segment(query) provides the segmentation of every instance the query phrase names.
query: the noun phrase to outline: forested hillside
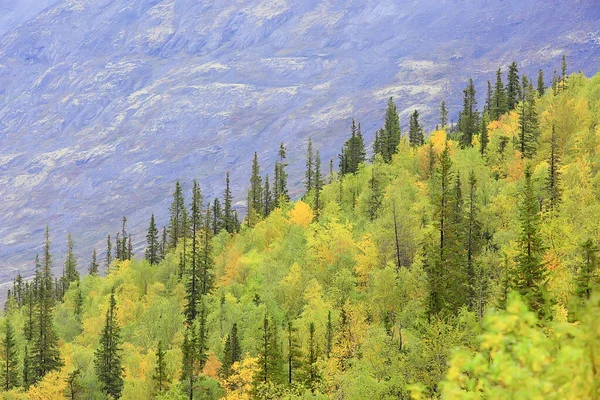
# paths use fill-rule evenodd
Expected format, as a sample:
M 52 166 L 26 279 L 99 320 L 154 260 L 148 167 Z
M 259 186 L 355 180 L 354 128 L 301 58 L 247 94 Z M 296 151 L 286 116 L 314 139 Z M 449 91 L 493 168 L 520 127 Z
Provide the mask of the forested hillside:
M 438 130 L 425 134 L 416 109 L 403 130 L 392 98 L 369 155 L 358 121 L 353 122 L 338 161 L 321 160 L 319 149 L 309 141 L 306 145 L 306 192 L 300 201 L 288 199 L 286 145 L 281 144 L 273 172 L 256 157 L 249 171 L 247 212 L 243 219 L 233 210 L 230 184 L 222 199 L 206 199 L 193 177 L 180 177 L 193 187 L 188 194 L 176 183 L 167 227 L 160 227 L 150 214 L 145 254 L 134 254 L 125 217 L 118 237 L 108 236 L 106 249 L 97 249 L 89 260 L 76 260 L 73 250 L 78 238 L 70 238 L 63 276 L 52 277 L 52 230 L 47 228 L 44 251 L 36 260 L 36 277 L 28 283 L 18 276 L 8 298 L 0 326 L 0 384 L 6 399 L 218 399 L 315 399 L 482 398 L 597 398 L 600 394 L 600 298 L 594 288 L 599 279 L 598 252 L 600 234 L 600 76 L 566 75 L 566 61 L 547 88 L 542 71 L 536 80 L 520 75 L 516 64 L 492 77 L 484 104 L 478 105 L 473 81 L 467 83 L 458 124 L 450 125 L 445 103 L 441 104 Z M 78 265 L 90 270 L 80 276 Z

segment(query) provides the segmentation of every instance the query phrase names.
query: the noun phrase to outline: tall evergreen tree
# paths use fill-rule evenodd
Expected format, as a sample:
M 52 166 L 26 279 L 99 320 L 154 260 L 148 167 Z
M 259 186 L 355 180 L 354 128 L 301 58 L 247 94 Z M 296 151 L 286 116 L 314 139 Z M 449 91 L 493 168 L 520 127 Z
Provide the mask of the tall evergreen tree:
M 576 282 L 576 293 L 581 299 L 589 300 L 591 296 L 593 278 L 598 267 L 598 245 L 591 239 L 587 239 L 581 246 L 583 258 L 581 265 L 579 267 Z
M 567 88 L 567 64 L 566 55 L 563 54 L 561 62 L 561 73 L 560 86 L 560 90 L 563 91 Z
M 558 92 L 558 78 L 556 69 L 554 69 L 553 74 L 552 83 L 552 87 L 553 95 L 556 96 Z
M 374 165 L 372 168 L 372 173 L 368 183 L 370 192 L 368 203 L 368 210 L 369 218 L 372 222 L 378 217 L 380 208 L 382 204 L 383 200 L 383 188 L 381 184 L 379 175 Z
M 233 198 L 230 187 L 230 176 L 228 171 L 226 177 L 226 186 L 224 196 L 223 224 L 223 228 L 229 233 L 235 232 L 235 218 L 234 211 L 232 207 Z
M 481 119 L 480 138 L 480 152 L 482 156 L 485 155 L 489 141 L 488 127 L 489 121 L 489 117 L 487 112 L 484 112 Z
M 177 180 L 174 191 L 172 204 L 169 209 L 170 214 L 169 231 L 169 235 L 170 239 L 169 248 L 175 248 L 183 235 L 184 226 L 183 225 L 183 216 L 185 208 L 185 201 L 180 182 Z
M 127 218 L 123 215 L 122 221 L 121 242 L 121 258 L 120 258 L 122 261 L 130 259 L 127 239 L 128 239 L 126 228 Z
M 549 166 L 548 175 L 546 181 L 546 188 L 548 200 L 548 206 L 549 210 L 553 210 L 559 204 L 561 199 L 560 182 L 560 174 L 559 170 L 560 166 L 560 157 L 558 145 L 558 139 L 556 134 L 554 124 L 552 127 L 551 144 L 550 153 L 548 161 Z
M 53 310 L 55 301 L 52 272 L 51 274 L 52 261 L 50 251 L 50 244 L 49 229 L 47 225 L 45 233 L 44 254 L 42 264 L 42 269 L 37 288 L 37 295 L 36 314 L 29 363 L 30 372 L 28 378 L 28 382 L 35 383 L 41 380 L 47 373 L 58 369 L 63 365 L 58 348 L 58 338 L 54 330 L 53 323 Z
M 322 193 L 324 182 L 323 177 L 321 171 L 321 163 L 320 152 L 318 149 L 315 156 L 314 171 L 313 183 L 314 185 L 314 206 L 315 218 L 319 218 L 323 204 L 322 197 Z
M 288 176 L 286 169 L 288 165 L 286 161 L 287 156 L 286 153 L 286 149 L 282 141 L 279 149 L 275 167 L 273 187 L 273 200 L 275 208 L 280 206 L 288 202 L 290 198 L 288 193 L 287 182 Z
M 519 109 L 519 145 L 522 156 L 529 158 L 532 157 L 536 150 L 539 133 L 538 129 L 539 127 L 538 118 L 536 108 L 536 94 L 533 89 L 529 84 L 526 78 L 524 76 L 523 85 L 523 89 L 524 99 L 521 103 Z
M 195 363 L 196 359 L 195 335 L 193 325 L 186 324 L 182 346 L 182 371 L 181 380 L 187 383 L 189 399 L 194 400 Z
M 340 161 L 339 167 L 341 175 L 350 174 L 357 173 L 359 165 L 366 161 L 366 153 L 364 145 L 364 141 L 360 126 L 360 122 L 357 126 L 356 121 L 352 120 L 351 131 L 351 136 L 343 145 L 341 154 L 338 156 Z
M 154 214 L 152 214 L 148 231 L 146 236 L 147 242 L 147 247 L 145 253 L 145 257 L 150 265 L 157 265 L 160 260 L 160 250 L 159 233 L 155 223 L 155 219 Z
M 448 125 L 448 112 L 446 106 L 445 101 L 442 101 L 441 103 L 440 116 L 440 128 L 442 129 Z
M 494 86 L 493 102 L 492 106 L 490 110 L 490 116 L 492 120 L 498 120 L 500 116 L 507 112 L 508 112 L 508 108 L 506 92 L 502 79 L 502 73 L 501 69 L 498 69 L 496 79 L 495 88 Z
M 278 341 L 277 329 L 277 325 L 271 321 L 266 314 L 263 321 L 263 326 L 261 330 L 261 337 L 258 358 L 259 370 L 256 377 L 257 381 L 266 383 L 271 382 L 276 383 L 280 382 L 282 369 L 281 366 L 281 354 Z
M 212 211 L 212 222 L 211 224 L 214 235 L 218 235 L 221 230 L 223 222 L 223 218 L 221 206 L 219 201 L 217 197 L 213 200 Z
M 333 347 L 333 325 L 331 315 L 331 310 L 328 310 L 327 324 L 326 339 L 326 350 L 327 358 L 329 358 L 331 354 Z
M 113 287 L 111 291 L 109 303 L 109 308 L 107 312 L 105 322 L 99 342 L 99 346 L 95 353 L 95 358 L 94 362 L 96 374 L 101 384 L 102 390 L 108 395 L 116 399 L 120 398 L 124 383 L 123 379 L 122 354 L 120 330 L 116 316 L 116 301 Z
M 186 304 L 184 313 L 186 314 L 187 323 L 191 325 L 196 318 L 201 292 L 201 281 L 200 248 L 199 237 L 202 230 L 203 230 L 202 207 L 203 200 L 200 188 L 197 182 L 194 180 L 192 193 L 191 214 L 191 234 L 192 235 L 190 268 L 189 275 L 186 284 Z
M 273 202 L 271 189 L 269 180 L 269 176 L 270 175 L 266 174 L 265 179 L 264 189 L 263 192 L 264 196 L 263 201 L 263 215 L 268 216 L 272 210 L 272 206 Z
M 263 192 L 262 179 L 260 175 L 260 166 L 259 166 L 257 153 L 255 152 L 251 171 L 250 186 L 248 197 L 248 213 L 247 218 L 249 226 L 254 226 L 263 215 Z
M 308 193 L 313 189 L 314 184 L 313 180 L 314 172 L 313 170 L 314 166 L 314 154 L 313 149 L 312 140 L 313 139 L 309 138 L 306 157 L 306 161 L 305 182 L 304 180 L 305 186 L 305 192 Z
M 107 248 L 105 260 L 106 266 L 106 270 L 108 271 L 110 270 L 110 266 L 113 260 L 112 251 L 112 244 L 110 235 L 111 234 L 107 235 Z
M 467 87 L 463 92 L 464 93 L 463 108 L 459 116 L 458 128 L 461 134 L 460 141 L 462 147 L 468 147 L 472 145 L 473 136 L 477 133 L 479 126 L 479 114 L 477 110 L 476 93 L 473 81 L 471 78 Z
M 209 225 L 211 219 L 210 208 L 207 207 L 205 213 L 205 222 L 200 233 L 200 240 L 198 253 L 199 273 L 199 290 L 201 295 L 207 295 L 212 288 L 214 279 L 213 276 L 214 263 L 213 254 L 213 247 L 212 245 L 213 235 Z
M 493 90 L 491 82 L 488 79 L 487 84 L 486 101 L 484 107 L 484 113 L 490 113 L 493 106 Z
M 479 254 L 481 246 L 481 225 L 478 216 L 479 212 L 477 202 L 477 182 L 474 171 L 471 170 L 468 183 L 469 187 L 466 222 L 465 248 L 467 252 L 467 271 L 469 294 L 469 301 L 472 308 L 475 308 L 476 267 L 475 266 L 475 259 Z
M 233 323 L 232 328 L 230 333 L 227 337 L 225 342 L 223 362 L 221 368 L 220 373 L 222 377 L 226 378 L 230 376 L 232 371 L 232 367 L 235 362 L 241 362 L 242 352 L 238 335 L 237 323 Z
M 293 324 L 290 320 L 287 325 L 286 335 L 287 337 L 287 379 L 288 385 L 292 385 L 292 383 L 297 375 L 297 370 L 301 365 L 301 354 L 297 334 L 297 329 L 293 325 Z
M 419 122 L 419 114 L 418 110 L 414 110 L 410 117 L 409 130 L 409 143 L 414 147 L 420 146 L 424 144 L 424 136 L 423 129 Z
M 162 236 L 160 246 L 160 255 L 161 260 L 165 258 L 168 251 L 168 238 L 167 227 L 163 226 L 162 232 Z
M 374 146 L 375 154 L 380 154 L 386 163 L 390 163 L 393 155 L 397 153 L 397 148 L 401 138 L 401 132 L 399 118 L 396 105 L 394 104 L 392 96 L 388 101 L 385 118 L 384 128 L 379 131 L 376 136 L 376 142 Z
M 535 194 L 530 165 L 527 165 L 525 172 L 525 185 L 522 192 L 522 197 L 519 208 L 519 218 L 521 225 L 521 232 L 518 239 L 519 251 L 516 257 L 516 266 L 512 278 L 512 285 L 528 302 L 532 310 L 543 316 L 544 295 L 547 278 L 547 272 L 543 260 L 544 248 L 540 231 L 540 215 L 537 196 Z
M 166 353 L 161 340 L 158 341 L 156 355 L 157 359 L 155 368 L 153 376 L 153 379 L 156 385 L 156 389 L 158 393 L 161 393 L 166 387 L 168 381 L 166 360 L 165 359 Z
M 306 369 L 305 373 L 307 386 L 314 392 L 316 386 L 318 382 L 318 369 L 316 364 L 317 362 L 317 346 L 315 336 L 315 325 L 312 321 L 309 325 L 308 350 L 306 356 L 307 356 L 306 363 Z
M 544 95 L 545 91 L 544 74 L 542 69 L 541 68 L 538 72 L 537 86 L 537 90 L 538 94 L 540 97 Z
M 96 250 L 94 247 L 92 255 L 92 259 L 89 268 L 88 273 L 93 276 L 98 275 L 99 270 L 99 266 L 97 260 L 97 255 Z
M 508 110 L 514 110 L 517 104 L 518 100 L 521 96 L 521 91 L 520 80 L 518 72 L 518 68 L 516 62 L 512 62 L 509 66 L 508 77 L 508 81 L 506 89 L 507 93 L 507 104 Z
M 133 250 L 132 239 L 132 235 L 130 234 L 128 235 L 127 254 L 127 259 L 129 260 L 133 259 L 134 254 Z
M 3 391 L 8 391 L 17 386 L 18 386 L 19 364 L 16 340 L 15 337 L 15 331 L 11 319 L 7 317 L 5 320 L 3 336 L 1 341 L 2 357 L 2 367 L 0 373 Z
M 72 282 L 79 281 L 80 276 L 77 270 L 77 261 L 74 252 L 74 244 L 71 233 L 69 233 L 67 242 L 67 253 L 64 266 L 64 285 L 66 290 Z

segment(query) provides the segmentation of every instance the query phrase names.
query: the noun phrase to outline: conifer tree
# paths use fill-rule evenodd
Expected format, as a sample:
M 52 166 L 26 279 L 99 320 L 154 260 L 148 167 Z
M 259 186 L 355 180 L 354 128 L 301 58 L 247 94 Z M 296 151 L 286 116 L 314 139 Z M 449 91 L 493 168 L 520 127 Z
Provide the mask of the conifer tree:
M 18 386 L 19 365 L 17 347 L 15 336 L 15 331 L 11 319 L 7 317 L 5 320 L 3 336 L 1 341 L 2 357 L 2 367 L 0 373 L 3 391 L 8 391 L 17 386 Z
M 163 226 L 162 233 L 162 237 L 160 246 L 160 250 L 161 260 L 165 258 L 168 250 L 168 235 L 166 226 Z
M 222 211 L 220 203 L 217 197 L 213 200 L 212 207 L 212 220 L 211 225 L 213 232 L 214 235 L 216 235 L 220 232 L 222 224 Z
M 77 284 L 77 289 L 76 296 L 74 302 L 74 314 L 79 324 L 81 325 L 82 321 L 83 307 L 83 298 L 81 288 L 81 284 L 79 281 Z
M 305 192 L 308 193 L 313 189 L 314 184 L 313 180 L 314 172 L 313 170 L 314 166 L 314 156 L 313 149 L 312 140 L 313 139 L 309 138 L 306 157 L 306 161 L 305 182 L 304 180 L 305 186 Z
M 536 108 L 536 95 L 534 91 L 530 86 L 525 77 L 524 76 L 523 85 L 523 89 L 524 99 L 521 103 L 519 108 L 519 144 L 520 150 L 523 156 L 528 158 L 532 157 L 536 150 L 537 140 L 539 134 L 538 129 L 539 125 Z
M 64 282 L 63 282 L 66 291 L 71 283 L 79 280 L 79 273 L 77 270 L 77 261 L 74 252 L 74 243 L 71 235 L 69 232 L 68 237 L 68 245 L 66 258 L 64 266 Z
M 542 69 L 541 68 L 538 72 L 537 86 L 537 90 L 538 94 L 540 97 L 544 95 L 545 91 L 544 74 Z
M 314 206 L 315 218 L 318 219 L 320 215 L 321 210 L 323 206 L 322 196 L 322 192 L 324 183 L 323 178 L 321 171 L 321 163 L 320 152 L 321 151 L 317 150 L 315 155 L 314 172 L 313 182 L 314 186 Z
M 330 357 L 333 345 L 333 327 L 331 315 L 331 310 L 328 310 L 327 324 L 326 341 L 326 348 L 327 358 L 329 358 Z
M 148 231 L 146 236 L 147 242 L 147 247 L 145 251 L 145 257 L 150 265 L 154 265 L 158 264 L 160 256 L 160 250 L 159 235 L 157 227 L 156 227 L 154 214 L 152 214 Z
M 339 167 L 341 175 L 350 174 L 357 173 L 359 165 L 366 161 L 366 153 L 364 145 L 364 141 L 360 126 L 360 122 L 357 126 L 356 121 L 352 120 L 351 131 L 351 137 L 345 142 L 340 155 L 338 156 L 340 161 Z
M 314 392 L 318 379 L 317 356 L 317 347 L 315 337 L 315 325 L 313 321 L 309 325 L 308 349 L 307 353 L 306 366 L 305 376 L 306 374 L 306 383 L 309 388 Z
M 561 73 L 560 86 L 560 90 L 563 91 L 567 88 L 567 64 L 566 55 L 563 54 L 561 64 Z
M 97 260 L 97 255 L 96 250 L 94 247 L 92 255 L 92 259 L 89 268 L 88 273 L 93 276 L 98 275 L 99 270 L 99 266 Z
M 460 141 L 462 147 L 471 147 L 473 136 L 477 133 L 479 126 L 479 114 L 477 110 L 476 94 L 473 81 L 471 78 L 467 87 L 464 91 L 463 109 L 459 116 L 458 128 L 461 134 Z
M 547 280 L 547 272 L 543 260 L 544 248 L 540 231 L 540 216 L 537 197 L 535 196 L 530 165 L 527 165 L 525 172 L 525 185 L 522 192 L 519 210 L 519 218 L 521 225 L 521 232 L 518 239 L 519 251 L 516 257 L 516 266 L 512 278 L 512 285 L 527 301 L 532 311 L 543 315 L 545 285 Z
M 264 196 L 263 201 L 263 215 L 265 215 L 265 217 L 269 215 L 272 209 L 272 205 L 273 201 L 272 197 L 270 184 L 269 180 L 269 176 L 270 175 L 266 174 L 265 179 L 264 189 L 263 192 Z
M 248 213 L 247 218 L 249 226 L 254 226 L 263 215 L 263 192 L 262 179 L 260 175 L 260 168 L 258 161 L 257 153 L 255 152 L 251 171 L 250 186 L 248 197 Z
M 115 258 L 116 260 L 121 261 L 123 258 L 122 248 L 121 247 L 122 243 L 120 239 L 120 234 L 121 233 L 117 232 L 115 240 L 115 244 L 116 254 Z
M 560 158 L 558 144 L 558 139 L 556 134 L 554 124 L 552 128 L 550 153 L 548 161 L 549 166 L 547 179 L 546 180 L 546 188 L 548 199 L 548 206 L 549 210 L 554 210 L 560 202 L 561 197 L 560 184 L 560 174 L 559 170 L 560 166 Z
M 481 120 L 480 137 L 480 152 L 482 156 L 485 155 L 489 141 L 488 129 L 489 119 L 488 114 L 486 111 L 482 116 Z
M 278 383 L 281 378 L 281 354 L 279 348 L 277 329 L 277 325 L 271 321 L 266 314 L 263 321 L 263 326 L 261 330 L 261 337 L 258 358 L 259 370 L 257 374 L 257 381 L 266 383 L 269 382 Z
M 379 210 L 382 204 L 383 198 L 383 189 L 378 175 L 375 166 L 373 166 L 371 171 L 372 171 L 371 177 L 368 182 L 370 193 L 368 204 L 368 210 L 369 218 L 372 222 L 377 218 L 379 214 Z
M 500 116 L 509 111 L 508 110 L 506 91 L 502 79 L 502 73 L 501 69 L 498 69 L 497 74 L 493 97 L 493 103 L 490 112 L 490 116 L 492 120 L 498 120 Z
M 409 142 L 411 146 L 415 147 L 423 145 L 424 141 L 424 136 L 423 129 L 419 122 L 419 114 L 418 110 L 413 110 L 415 111 L 411 114 L 409 126 Z
M 156 385 L 156 389 L 158 393 L 161 393 L 166 387 L 168 379 L 167 372 L 167 367 L 165 357 L 166 354 L 161 340 L 158 341 L 156 355 L 157 359 L 155 368 L 153 376 L 153 379 Z
M 552 82 L 552 87 L 553 95 L 556 96 L 558 92 L 558 80 L 556 68 L 555 70 L 554 68 Z
M 440 128 L 442 129 L 448 125 L 448 112 L 446 106 L 445 101 L 442 101 L 441 103 L 440 118 Z
M 130 233 L 128 237 L 127 254 L 127 259 L 130 260 L 134 257 L 132 241 L 132 236 Z
M 487 80 L 487 84 L 486 101 L 484 106 L 484 110 L 483 113 L 487 113 L 488 114 L 488 116 L 491 111 L 493 104 L 493 91 L 491 81 Z
M 31 358 L 29 353 L 29 349 L 30 341 L 27 341 L 24 348 L 23 363 L 22 372 L 23 382 L 23 388 L 28 389 L 32 383 L 32 372 L 30 362 Z
M 223 224 L 223 228 L 229 233 L 235 232 L 235 220 L 234 211 L 232 207 L 232 203 L 233 199 L 230 188 L 230 176 L 228 171 L 226 177 L 226 186 L 224 196 Z
M 187 324 L 184 333 L 184 337 L 181 349 L 182 351 L 182 370 L 181 381 L 187 381 L 189 398 L 194 399 L 195 362 L 196 357 L 195 338 L 194 329 L 192 325 Z
M 126 227 L 127 219 L 124 215 L 122 221 L 121 243 L 121 256 L 120 258 L 122 261 L 130 259 L 128 246 L 127 235 Z
M 29 363 L 30 372 L 28 378 L 28 382 L 35 383 L 42 379 L 47 373 L 58 369 L 63 365 L 58 348 L 58 338 L 54 330 L 53 323 L 53 311 L 55 300 L 53 284 L 53 279 L 51 271 L 52 263 L 50 247 L 49 229 L 47 225 L 45 233 L 44 254 L 42 264 L 42 269 L 38 284 L 35 322 Z
M 292 385 L 292 383 L 297 374 L 297 370 L 301 365 L 301 356 L 296 329 L 290 320 L 287 325 L 286 335 L 287 337 L 287 377 L 288 385 Z
M 289 201 L 289 197 L 287 185 L 288 173 L 287 175 L 286 169 L 288 165 L 286 162 L 286 149 L 282 141 L 279 149 L 277 159 L 275 165 L 274 179 L 273 186 L 273 196 L 274 208 L 281 206 Z
M 392 97 L 389 98 L 387 107 L 384 126 L 382 136 L 381 154 L 385 162 L 390 163 L 393 155 L 397 153 L 397 148 L 401 138 L 401 132 L 398 113 L 397 112 L 397 108 L 393 101 Z
M 232 367 L 235 362 L 241 362 L 242 352 L 238 336 L 237 323 L 233 323 L 232 328 L 230 333 L 227 337 L 225 342 L 223 362 L 220 372 L 222 377 L 226 378 L 229 377 L 232 371 Z
M 508 110 L 514 110 L 516 106 L 518 100 L 521 96 L 521 92 L 520 79 L 518 73 L 518 68 L 516 62 L 512 62 L 509 66 L 508 77 L 508 81 L 506 89 L 507 93 L 507 104 Z
M 114 288 L 111 291 L 109 303 L 109 308 L 107 312 L 105 322 L 99 342 L 99 346 L 96 351 L 94 364 L 96 374 L 101 384 L 102 390 L 108 395 L 116 399 L 120 398 L 124 383 L 123 379 L 122 354 L 120 330 L 116 317 L 116 304 Z
M 585 241 L 581 246 L 583 258 L 582 262 L 578 270 L 576 281 L 576 293 L 581 299 L 590 300 L 592 289 L 593 278 L 598 267 L 598 247 L 591 238 Z
M 113 258 L 112 257 L 112 244 L 110 235 L 111 234 L 107 235 L 107 248 L 105 260 L 106 266 L 106 270 L 108 271 L 110 270 L 110 266 L 112 262 Z
M 82 392 L 83 388 L 79 382 L 81 375 L 81 370 L 78 368 L 68 374 L 66 381 L 67 385 L 65 392 L 65 396 L 70 399 L 73 400 L 77 399 L 79 397 L 78 394 Z
M 169 248 L 175 248 L 184 234 L 183 217 L 185 206 L 185 202 L 181 186 L 179 181 L 177 181 L 175 186 L 172 203 L 169 209 L 170 214 L 169 231 L 169 235 L 170 239 Z
M 192 193 L 191 216 L 191 233 L 192 237 L 190 267 L 189 275 L 186 284 L 186 304 L 184 312 L 186 316 L 187 323 L 191 325 L 195 319 L 197 314 L 197 309 L 201 293 L 201 283 L 200 244 L 198 240 L 202 230 L 202 195 L 198 183 L 194 180 Z
M 205 366 L 208 359 L 208 335 L 207 316 L 207 312 L 205 304 L 202 297 L 199 304 L 198 317 L 198 327 L 196 336 L 195 341 L 197 348 L 196 347 L 197 365 L 199 370 L 203 370 L 204 366 Z

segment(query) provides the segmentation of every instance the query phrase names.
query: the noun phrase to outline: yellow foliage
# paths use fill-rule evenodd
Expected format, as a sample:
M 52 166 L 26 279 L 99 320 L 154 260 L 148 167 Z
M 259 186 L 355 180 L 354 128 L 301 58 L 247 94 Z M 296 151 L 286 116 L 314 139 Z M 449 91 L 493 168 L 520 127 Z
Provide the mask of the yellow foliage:
M 251 357 L 248 355 L 240 362 L 235 362 L 232 367 L 233 372 L 224 384 L 226 391 L 226 400 L 250 400 L 252 397 L 252 393 L 254 377 L 259 369 L 258 362 L 258 358 Z
M 356 261 L 355 270 L 359 286 L 363 291 L 366 287 L 370 273 L 377 264 L 377 248 L 370 235 L 366 235 L 363 240 L 357 243 L 357 247 L 359 251 L 355 258 Z
M 222 364 L 219 359 L 214 352 L 208 352 L 208 358 L 203 370 L 203 374 L 214 379 L 219 380 L 219 371 Z
M 27 393 L 30 400 L 52 400 L 64 398 L 64 393 L 67 386 L 66 379 L 67 375 L 65 369 L 61 369 L 63 370 L 50 372 L 37 384 L 31 387 Z
M 302 201 L 298 201 L 294 207 L 289 213 L 289 218 L 291 223 L 299 226 L 306 227 L 311 223 L 314 217 L 313 211 L 310 206 L 306 203 Z

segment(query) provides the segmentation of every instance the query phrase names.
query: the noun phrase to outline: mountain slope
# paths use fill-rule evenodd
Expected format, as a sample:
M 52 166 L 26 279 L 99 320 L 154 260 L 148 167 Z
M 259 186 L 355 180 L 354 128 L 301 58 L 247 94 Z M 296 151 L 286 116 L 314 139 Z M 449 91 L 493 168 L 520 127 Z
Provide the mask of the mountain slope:
M 93 244 L 103 249 L 103 232 L 117 232 L 121 215 L 127 215 L 140 247 L 149 213 L 160 210 L 159 221 L 165 223 L 166 196 L 178 177 L 199 178 L 207 196 L 221 195 L 225 171 L 231 171 L 237 200 L 242 200 L 253 150 L 258 152 L 262 165 L 270 171 L 277 144 L 284 140 L 291 151 L 291 177 L 298 188 L 303 143 L 310 135 L 322 150 L 323 159 L 335 158 L 353 116 L 361 121 L 369 141 L 380 124 L 386 98 L 395 96 L 403 119 L 417 106 L 430 127 L 435 124 L 438 103 L 445 98 L 455 117 L 467 77 L 480 78 L 478 89 L 482 94 L 484 79 L 491 79 L 496 68 L 515 59 L 529 75 L 544 67 L 548 81 L 563 52 L 573 61 L 569 69 L 595 72 L 600 56 L 598 25 L 600 6 L 594 1 L 558 1 L 549 6 L 538 2 L 474 1 L 349 2 L 223 1 L 216 4 L 186 0 L 64 0 L 28 22 L 7 32 L 0 41 L 0 194 L 4 200 L 0 206 L 0 281 L 7 281 L 18 267 L 27 274 L 44 225 L 51 224 L 59 250 L 68 229 L 76 235 L 80 257 L 88 259 Z

